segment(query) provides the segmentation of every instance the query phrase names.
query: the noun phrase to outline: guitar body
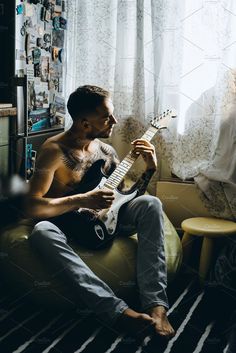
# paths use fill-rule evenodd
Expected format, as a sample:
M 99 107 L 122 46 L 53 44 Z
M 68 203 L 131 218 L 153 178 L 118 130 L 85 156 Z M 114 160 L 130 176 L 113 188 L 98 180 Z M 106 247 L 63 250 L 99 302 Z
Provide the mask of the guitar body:
M 116 235 L 117 225 L 119 212 L 122 206 L 136 197 L 138 190 L 131 192 L 121 192 L 116 189 L 113 189 L 114 195 L 115 198 L 111 207 L 107 210 L 99 210 L 99 211 L 83 208 L 49 219 L 49 220 L 55 224 L 65 233 L 69 236 L 74 236 L 80 244 L 92 249 L 102 248 L 111 244 L 112 241 Z M 103 188 L 107 180 L 107 176 L 103 173 L 102 168 L 104 161 L 100 160 L 93 164 L 93 165 L 85 175 L 76 189 L 70 194 L 83 193 L 89 191 Z M 97 186 L 93 186 L 97 183 Z
M 118 216 L 120 208 L 131 200 L 135 198 L 137 194 L 137 189 L 133 192 L 127 193 L 123 193 L 117 190 L 117 189 L 113 189 L 115 198 L 112 205 L 107 212 L 102 210 L 98 213 L 99 219 L 103 221 L 104 225 L 106 226 L 107 232 L 111 235 L 115 234 L 117 226 Z M 103 187 L 107 179 L 107 178 L 103 177 L 100 183 L 95 189 L 99 189 Z

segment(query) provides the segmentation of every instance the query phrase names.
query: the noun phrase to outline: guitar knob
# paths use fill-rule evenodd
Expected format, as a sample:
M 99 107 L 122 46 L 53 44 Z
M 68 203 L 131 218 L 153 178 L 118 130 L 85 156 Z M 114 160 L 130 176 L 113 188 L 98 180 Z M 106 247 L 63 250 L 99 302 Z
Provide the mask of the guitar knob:
M 97 236 L 102 240 L 104 239 L 105 235 L 103 230 L 101 226 L 99 225 L 95 225 L 95 228 L 94 229 Z

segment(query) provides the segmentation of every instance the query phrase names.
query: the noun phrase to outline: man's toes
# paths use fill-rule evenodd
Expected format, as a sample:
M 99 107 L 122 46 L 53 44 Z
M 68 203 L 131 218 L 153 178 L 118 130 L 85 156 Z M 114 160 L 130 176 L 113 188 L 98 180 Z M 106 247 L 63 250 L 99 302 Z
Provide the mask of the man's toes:
M 175 334 L 175 332 L 173 328 L 160 327 L 160 325 L 156 325 L 155 329 L 156 329 L 157 334 L 158 334 L 163 337 L 168 338 L 170 338 L 174 336 Z
M 171 329 L 167 331 L 166 336 L 171 338 L 174 337 L 175 333 L 176 332 L 172 329 Z

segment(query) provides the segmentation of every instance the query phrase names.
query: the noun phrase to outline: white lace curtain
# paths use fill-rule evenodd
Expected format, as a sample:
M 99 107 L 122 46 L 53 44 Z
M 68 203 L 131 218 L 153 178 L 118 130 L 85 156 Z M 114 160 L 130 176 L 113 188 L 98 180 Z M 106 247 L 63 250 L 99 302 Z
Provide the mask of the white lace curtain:
M 232 0 L 223 1 L 185 0 L 178 1 L 170 0 L 68 0 L 68 20 L 66 96 L 78 86 L 84 84 L 94 84 L 102 86 L 111 91 L 115 108 L 115 114 L 120 121 L 110 141 L 118 151 L 122 159 L 129 148 L 130 141 L 144 131 L 151 115 L 159 113 L 168 108 L 175 108 L 178 113 L 178 118 L 163 135 L 162 140 L 156 140 L 169 162 L 171 170 L 182 179 L 193 177 L 201 190 L 203 199 L 214 215 L 235 219 L 236 215 L 236 159 L 235 155 L 236 137 L 235 119 L 236 109 L 235 80 L 236 56 L 236 2 Z M 133 174 L 140 173 L 139 169 L 142 165 L 141 161 L 133 170 Z

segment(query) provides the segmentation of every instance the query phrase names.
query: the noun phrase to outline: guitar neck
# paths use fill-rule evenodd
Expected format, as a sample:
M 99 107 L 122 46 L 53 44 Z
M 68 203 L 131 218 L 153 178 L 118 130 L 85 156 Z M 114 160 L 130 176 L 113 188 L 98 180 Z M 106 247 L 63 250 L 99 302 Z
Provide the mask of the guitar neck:
M 138 157 L 138 155 L 134 156 L 132 152 L 133 151 L 130 151 L 109 177 L 104 185 L 104 186 L 109 188 L 110 189 L 115 189 L 126 175 L 129 170 L 132 166 L 135 161 Z M 158 130 L 158 129 L 152 126 L 150 126 L 146 132 L 145 132 L 141 138 L 146 140 L 151 141 L 153 137 L 154 137 Z

